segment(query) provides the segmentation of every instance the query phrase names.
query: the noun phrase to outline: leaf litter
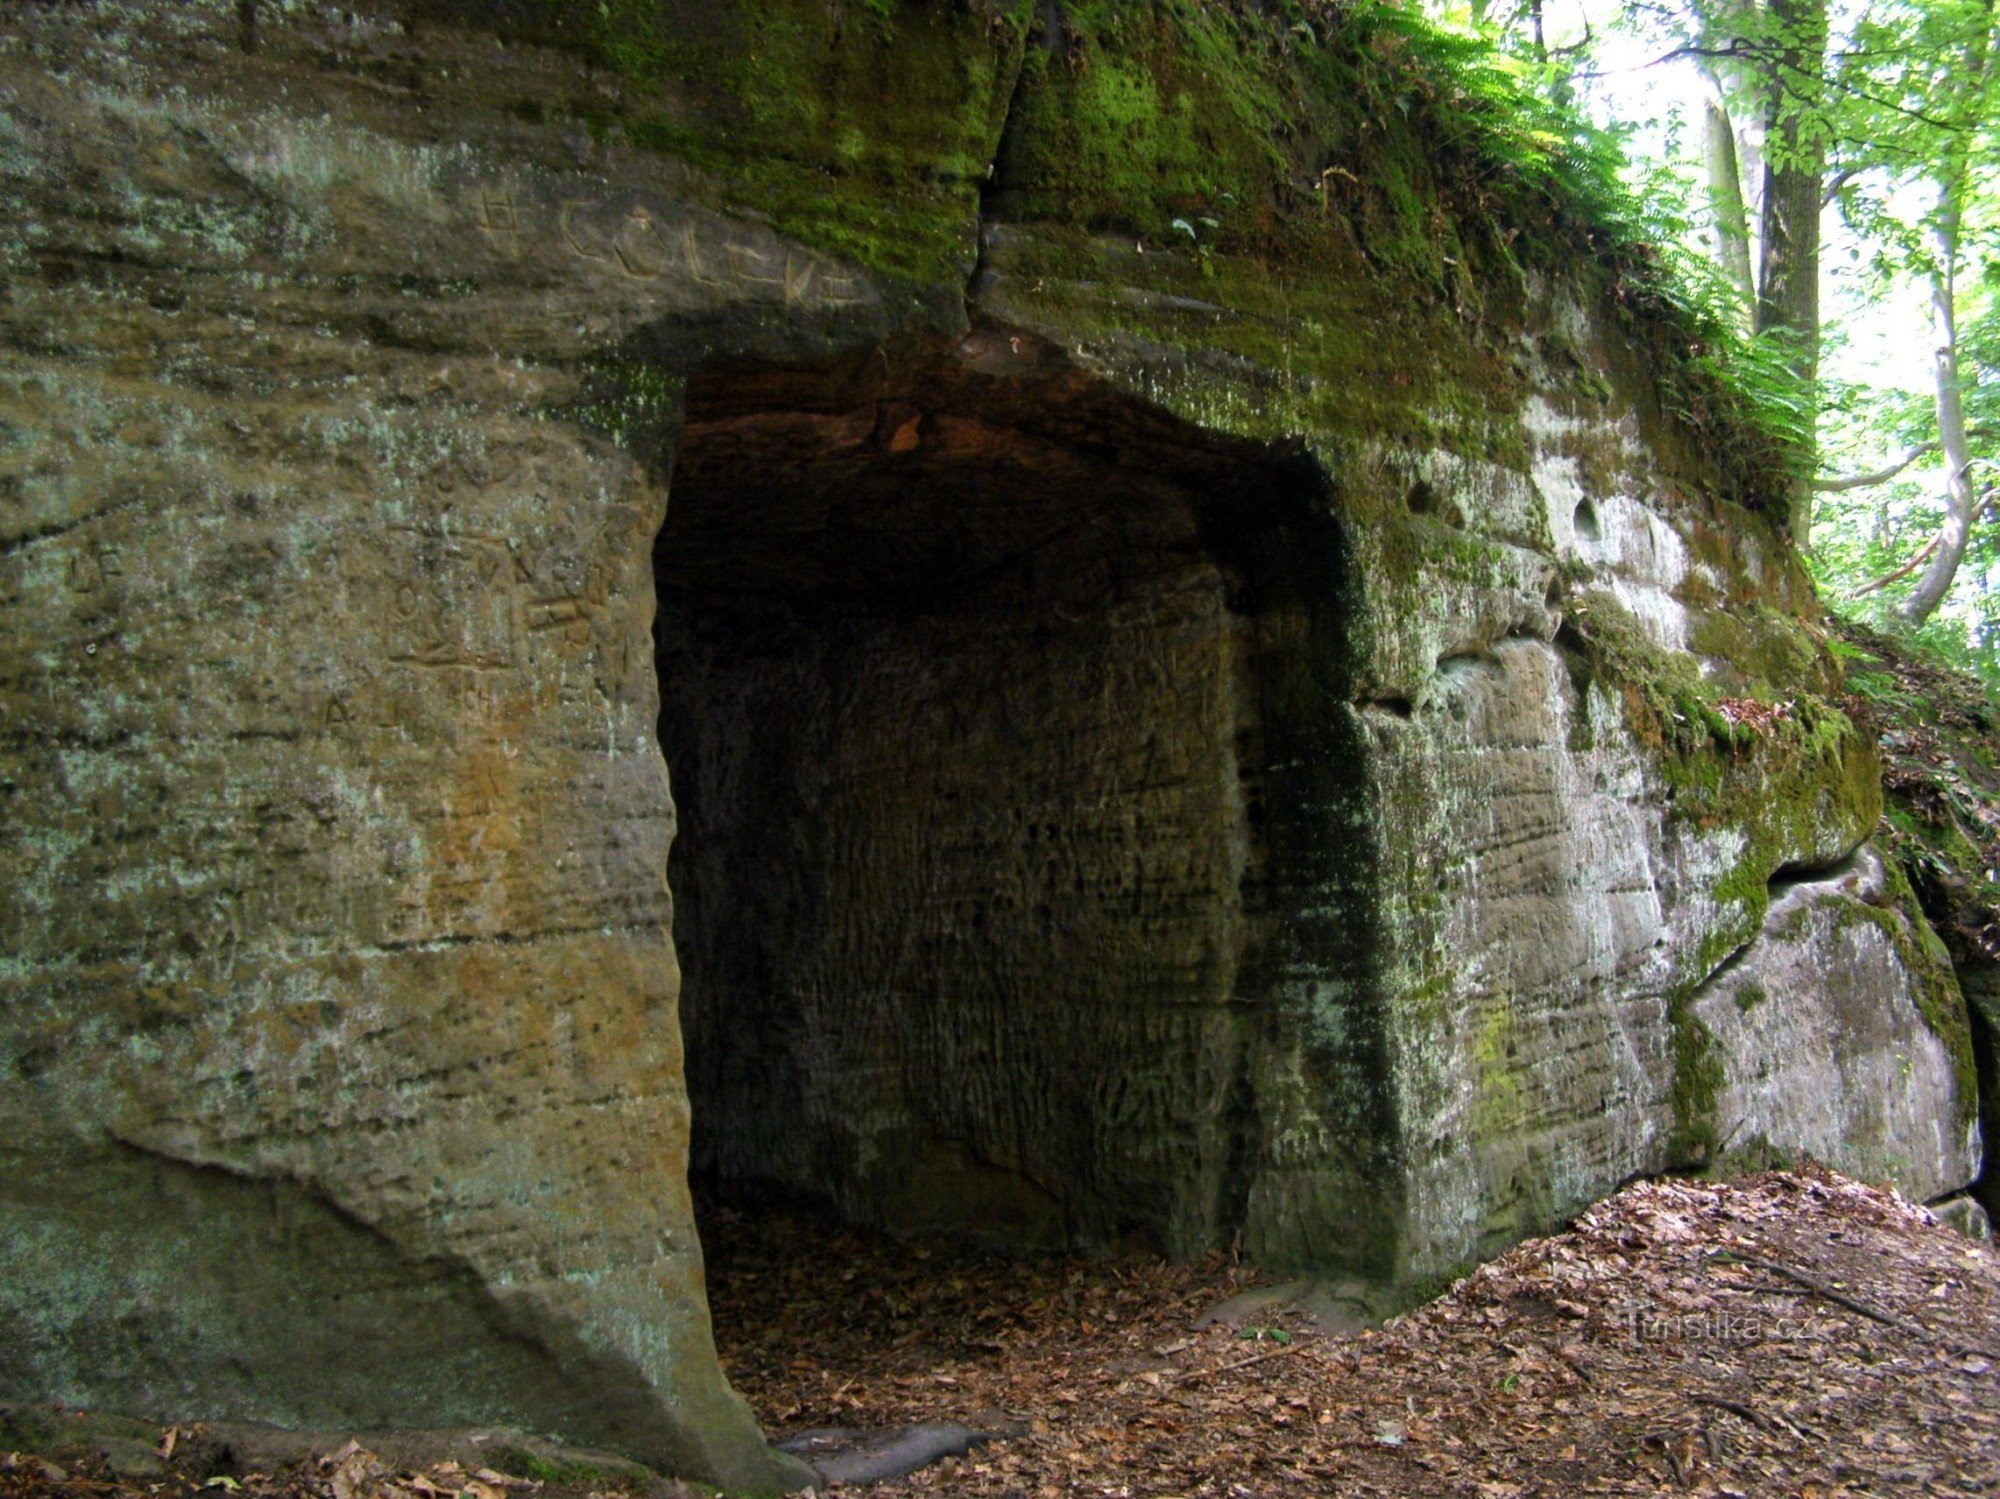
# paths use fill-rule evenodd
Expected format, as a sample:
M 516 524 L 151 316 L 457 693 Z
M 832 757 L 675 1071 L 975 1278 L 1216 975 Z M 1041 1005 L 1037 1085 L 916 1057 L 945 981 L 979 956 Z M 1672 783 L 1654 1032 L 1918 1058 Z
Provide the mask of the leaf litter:
M 1264 1309 L 1258 1326 L 1194 1325 L 1205 1310 L 1257 1283 L 1250 1269 L 1223 1255 L 1180 1267 L 1142 1256 L 1010 1258 L 948 1242 L 897 1240 L 786 1212 L 704 1211 L 716 1337 L 731 1377 L 774 1437 L 809 1429 L 875 1430 L 950 1421 L 997 1438 L 892 1482 L 840 1488 L 853 1494 L 1225 1499 L 1266 1495 L 1757 1495 L 1834 1496 L 2000 1493 L 2000 1258 L 1892 1194 L 1810 1166 L 1725 1182 L 1671 1179 L 1637 1184 L 1582 1214 L 1565 1232 L 1517 1246 L 1415 1311 L 1353 1336 L 1328 1336 L 1304 1312 Z M 0 1499 L 368 1499 L 513 1499 L 690 1493 L 689 1486 L 623 1479 L 569 1487 L 451 1463 L 398 1471 L 356 1440 L 268 1472 L 242 1472 L 203 1427 L 161 1428 L 157 1474 L 121 1476 L 101 1459 L 0 1452 Z

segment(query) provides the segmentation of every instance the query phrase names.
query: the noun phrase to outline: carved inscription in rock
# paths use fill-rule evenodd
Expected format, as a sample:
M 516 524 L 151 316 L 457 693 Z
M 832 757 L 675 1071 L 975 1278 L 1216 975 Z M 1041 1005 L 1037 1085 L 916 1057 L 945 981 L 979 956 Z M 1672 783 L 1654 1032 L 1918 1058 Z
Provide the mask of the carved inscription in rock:
M 513 569 L 504 537 L 432 531 L 409 526 L 392 530 L 400 560 L 389 597 L 390 660 L 426 666 L 486 668 L 510 667 L 515 661 Z
M 504 189 L 490 188 L 480 192 L 475 199 L 474 222 L 481 232 L 503 253 L 511 256 L 520 253 L 522 245 L 520 210 L 511 193 Z
M 686 209 L 625 192 L 598 198 L 566 198 L 549 205 L 534 204 L 499 188 L 484 188 L 472 194 L 470 214 L 474 225 L 500 252 L 512 256 L 533 245 L 550 245 L 575 262 L 658 288 L 772 301 L 794 308 L 835 308 L 864 304 L 874 299 L 866 278 L 834 262 L 774 239 L 759 241 L 747 227 L 694 219 Z

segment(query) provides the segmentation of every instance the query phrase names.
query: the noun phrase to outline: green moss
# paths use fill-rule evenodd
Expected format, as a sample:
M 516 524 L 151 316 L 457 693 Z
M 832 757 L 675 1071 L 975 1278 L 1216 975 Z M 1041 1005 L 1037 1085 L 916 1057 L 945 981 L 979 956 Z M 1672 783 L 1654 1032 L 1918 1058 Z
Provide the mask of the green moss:
M 1719 607 L 1702 611 L 1693 623 L 1689 643 L 1694 652 L 1717 665 L 1726 683 L 1738 694 L 1773 698 L 1807 687 L 1823 698 L 1832 698 L 1838 686 L 1838 673 L 1823 646 L 1788 616 L 1776 615 L 1767 609 Z
M 1176 216 L 1205 216 L 1217 231 L 1252 205 L 1267 203 L 1285 177 L 1285 163 L 1278 142 L 1288 111 L 1304 104 L 1304 94 L 1283 71 L 1267 37 L 1256 34 L 1268 22 L 1193 3 L 1138 5 L 1088 0 L 1065 8 L 1059 44 L 1033 47 L 1025 57 L 1013 124 L 996 170 L 997 188 L 1010 215 L 1166 237 Z
M 1142 396 L 1199 425 L 1270 441 L 1299 438 L 1351 448 L 1374 438 L 1413 451 L 1440 448 L 1525 470 L 1528 458 L 1518 410 L 1527 393 L 1517 373 L 1471 339 L 1457 316 L 1431 299 L 1392 293 L 1358 261 L 1304 268 L 1279 256 L 1215 250 L 1203 257 L 1164 238 L 1094 233 L 1066 225 L 1011 226 L 992 264 L 1002 277 L 985 301 L 991 314 L 1078 345 Z M 1327 449 L 1328 469 L 1339 473 L 1348 455 Z
M 1906 875 L 1894 860 L 1885 861 L 1889 899 L 1882 907 L 1849 901 L 1838 907 L 1843 922 L 1866 921 L 1877 927 L 1888 940 L 1911 979 L 1912 996 L 1927 1026 L 1951 1056 L 1960 1128 L 1970 1125 L 1978 1113 L 1979 1081 L 1968 1012 L 1946 946 L 1925 919 Z
M 1007 224 L 1177 249 L 1137 278 L 1085 256 L 1008 295 L 1078 331 L 1195 351 L 1150 372 L 1174 409 L 1253 435 L 1347 429 L 1424 442 L 1442 428 L 1468 454 L 1485 434 L 1502 461 L 1525 461 L 1519 432 L 1461 330 L 1515 319 L 1524 267 L 1537 266 L 1613 310 L 1647 404 L 1661 387 L 1724 465 L 1723 483 L 1748 505 L 1772 498 L 1766 452 L 1744 405 L 1701 367 L 1720 331 L 1674 294 L 1648 227 L 1635 223 L 1606 140 L 1546 105 L 1484 47 L 1441 33 L 1398 6 L 1360 2 L 1332 14 L 1283 0 L 1255 8 L 1217 0 L 1076 0 L 1057 8 L 1016 0 L 946 5 L 907 0 L 778 0 L 685 7 L 668 0 L 412 0 L 417 9 L 571 49 L 605 69 L 605 77 L 565 112 L 602 140 L 617 137 L 686 164 L 677 193 L 768 219 L 781 233 L 933 292 L 954 288 L 972 270 L 982 208 Z M 1080 289 L 1104 281 L 1143 292 L 1174 281 L 1230 312 L 1134 307 Z M 1249 361 L 1217 378 L 1207 353 Z
M 1673 815 L 1704 825 L 1733 825 L 1752 830 L 1752 845 L 1714 891 L 1719 901 L 1749 899 L 1784 861 L 1811 857 L 1824 846 L 1828 830 L 1846 830 L 1856 842 L 1881 814 L 1879 765 L 1866 736 L 1840 707 L 1810 691 L 1777 694 L 1777 686 L 1760 678 L 1709 678 L 1690 653 L 1662 650 L 1610 594 L 1591 591 L 1578 600 L 1570 615 L 1568 637 L 1583 659 L 1585 674 L 1615 689 L 1624 701 L 1628 725 L 1640 741 L 1661 752 L 1660 764 L 1671 789 Z M 1759 686 L 1775 695 L 1754 699 L 1730 686 Z M 1772 615 L 1765 628 L 1775 634 L 1782 624 Z
M 1796 690 L 1759 701 L 1783 713 L 1755 732 L 1717 712 L 1739 691 L 1825 680 L 1831 661 L 1787 619 L 1765 611 L 1745 611 L 1731 626 L 1698 626 L 1697 645 L 1727 657 L 1727 673 L 1704 679 L 1688 657 L 1659 652 L 1607 600 L 1596 599 L 1578 616 L 1580 639 L 1593 668 L 1620 684 L 1634 729 L 1661 750 L 1676 817 L 1703 827 L 1732 827 L 1746 835 L 1744 847 L 1710 892 L 1728 916 L 1713 929 L 1687 965 L 1673 1002 L 1675 1030 L 1675 1159 L 1704 1164 L 1715 1150 L 1713 1100 L 1722 1078 L 1709 1035 L 1686 1005 L 1698 984 L 1765 920 L 1770 879 L 1785 865 L 1831 846 L 1856 843 L 1876 827 L 1883 803 L 1873 728 L 1814 692 Z M 1874 922 L 1897 951 L 1923 1018 L 1952 1056 L 1962 1125 L 1969 1125 L 1977 1108 L 1977 1077 L 1968 1019 L 1945 948 L 1925 922 L 1903 871 L 1891 863 L 1889 899 L 1881 906 L 1841 902 L 1842 919 Z M 1889 808 L 1891 829 L 1913 828 L 1919 821 L 1907 807 Z M 1751 1009 L 1765 996 L 1748 983 L 1735 996 L 1740 1008 Z M 1732 1164 L 1751 1159 L 1737 1149 Z
M 23 1408 L 0 1409 L 0 1450 L 42 1453 L 54 1452 L 64 1437 L 44 1412 Z
M 1471 1116 L 1474 1138 L 1482 1140 L 1504 1138 L 1518 1129 L 1523 1098 L 1517 1059 L 1518 1047 L 1511 1006 L 1503 995 L 1493 1004 L 1479 1027 L 1470 1052 L 1474 1070 Z
M 1717 914 L 1700 941 L 1681 957 L 1675 995 L 1679 1159 L 1701 1145 L 1699 1105 L 1706 1085 L 1706 1033 L 1682 1011 L 1694 992 L 1737 947 L 1754 937 L 1765 921 L 1771 878 L 1787 865 L 1813 862 L 1859 843 L 1878 823 L 1882 806 L 1879 764 L 1869 734 L 1839 707 L 1810 691 L 1785 692 L 1739 661 L 1731 672 L 1706 677 L 1689 653 L 1664 651 L 1608 594 L 1585 593 L 1565 630 L 1574 673 L 1616 695 L 1632 735 L 1650 748 L 1667 785 L 1669 816 L 1692 832 L 1734 831 L 1743 841 L 1708 892 Z M 1766 610 L 1743 627 L 1757 638 L 1778 638 L 1799 624 Z M 1772 660 L 1799 661 L 1800 675 L 1809 682 L 1825 670 L 1804 664 L 1806 647 L 1773 646 Z M 1750 686 L 1773 694 L 1752 699 L 1743 693 Z
M 568 113 L 601 139 L 618 133 L 634 145 L 674 157 L 697 170 L 683 189 L 689 196 L 766 218 L 781 232 L 879 272 L 916 282 L 961 281 L 972 263 L 980 186 L 993 160 L 1026 33 L 1027 3 L 972 8 L 883 0 L 859 8 L 809 0 L 768 0 L 757 5 L 717 5 L 692 15 L 671 0 L 518 0 L 498 18 L 502 32 L 579 52 L 608 71 L 600 96 L 570 102 Z M 458 0 L 418 0 L 422 8 L 454 18 L 465 8 Z
M 1129 235 L 1184 250 L 1192 276 L 1229 282 L 1232 258 L 1263 284 L 1370 278 L 1377 308 L 1416 304 L 1460 320 L 1509 315 L 1508 291 L 1528 264 L 1572 280 L 1580 267 L 1599 266 L 1607 301 L 1633 320 L 1631 346 L 1670 351 L 1673 403 L 1684 420 L 1707 430 L 1709 452 L 1730 460 L 1729 482 L 1748 505 L 1782 504 L 1766 471 L 1774 450 L 1723 386 L 1702 369 L 1703 350 L 1725 334 L 1670 296 L 1651 232 L 1617 217 L 1626 200 L 1608 146 L 1540 104 L 1478 47 L 1438 33 L 1395 6 L 1356 4 L 1318 29 L 1299 15 L 1288 30 L 1265 11 L 1190 0 L 1086 0 L 1064 7 L 1060 34 L 1029 50 L 996 184 L 1002 217 Z M 1288 311 L 1223 325 L 1190 342 L 1246 354 L 1264 369 L 1341 379 L 1341 361 L 1322 366 L 1308 347 L 1253 352 L 1254 324 L 1280 329 L 1287 344 L 1309 344 L 1325 319 Z M 1406 366 L 1397 382 L 1454 386 Z M 1397 342 L 1379 325 L 1368 330 L 1378 351 Z M 1175 237 L 1175 218 L 1196 233 L 1193 247 Z M 1235 311 L 1248 305 L 1232 291 L 1219 298 Z M 1452 340 L 1413 340 L 1427 351 Z
M 1674 1069 L 1670 1106 L 1674 1123 L 1668 1142 L 1668 1157 L 1673 1163 L 1703 1166 L 1710 1164 L 1718 1147 L 1718 1103 L 1725 1080 L 1724 1068 L 1713 1034 L 1685 1000 L 1677 1002 L 1671 1011 Z
M 1988 933 L 2000 924 L 2000 890 L 1986 873 L 2000 864 L 2000 763 L 1994 730 L 2000 723 L 2000 705 L 1978 680 L 1927 657 L 1909 645 L 1847 622 L 1831 645 L 1846 665 L 1852 711 L 1882 735 L 1888 792 L 1886 846 L 1912 881 L 1926 912 L 1956 960 L 1974 971 L 1992 962 Z
M 1737 1142 L 1725 1142 L 1718 1150 L 1710 1169 L 1711 1174 L 1718 1176 L 1737 1176 L 1762 1172 L 1796 1169 L 1803 1159 L 1796 1152 L 1780 1149 L 1762 1135 Z
M 1497 995 L 1480 1023 L 1471 1048 L 1474 1089 L 1467 1121 L 1482 1179 L 1480 1197 L 1483 1214 L 1479 1229 L 1481 1253 L 1491 1253 L 1545 1227 L 1558 1216 L 1549 1164 L 1533 1141 L 1528 1090 L 1524 1085 L 1524 1068 L 1529 1064 L 1518 1032 L 1511 995 Z
M 650 1471 L 638 1464 L 623 1460 L 595 1462 L 556 1451 L 542 1452 L 524 1446 L 506 1445 L 493 1450 L 491 1466 L 508 1476 L 530 1479 L 542 1484 L 599 1488 L 610 1485 L 627 1486 L 652 1477 Z M 693 1490 L 703 1495 L 719 1492 L 704 1485 L 692 1485 Z
M 1768 997 L 1767 993 L 1761 984 L 1753 980 L 1749 980 L 1738 985 L 1734 997 L 1734 1003 L 1739 1011 L 1746 1014 L 1767 1001 Z
M 581 372 L 582 395 L 562 414 L 587 429 L 603 435 L 655 469 L 665 466 L 678 421 L 684 385 L 683 377 L 668 372 L 654 361 L 629 357 L 608 357 L 590 362 Z

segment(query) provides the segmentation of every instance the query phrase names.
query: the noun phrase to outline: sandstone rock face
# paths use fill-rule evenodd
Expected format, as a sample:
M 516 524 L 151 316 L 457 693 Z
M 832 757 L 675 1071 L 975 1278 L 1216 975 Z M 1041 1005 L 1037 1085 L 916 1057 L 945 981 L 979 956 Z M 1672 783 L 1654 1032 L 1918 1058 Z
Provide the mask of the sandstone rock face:
M 247 97 L 157 95 L 118 83 L 119 49 L 59 26 L 44 45 L 86 44 L 101 90 L 59 81 L 52 54 L 10 50 L 6 124 L 5 575 L 4 1000 L 0 1000 L 0 1275 L 10 1327 L 0 1389 L 131 1408 L 350 1425 L 496 1422 L 572 1432 L 679 1469 L 765 1487 L 804 1471 L 770 1455 L 714 1363 L 683 1169 L 687 1135 L 664 870 L 674 822 L 656 739 L 649 552 L 665 489 L 629 451 L 541 411 L 575 394 L 565 362 L 653 304 L 646 283 L 562 249 L 557 202 L 520 199 L 520 234 L 502 232 L 509 176 L 467 176 L 468 157 Z
M 2000 720 L 2000 703 L 1975 679 L 1913 654 L 1893 641 L 1849 626 L 1845 646 L 1851 654 L 1850 681 L 1880 721 L 1890 853 L 1912 883 L 1926 915 L 1941 939 L 1965 999 L 1971 1054 L 1979 1092 L 1984 1154 L 1981 1176 L 1971 1189 L 1990 1217 L 2000 1204 L 2000 974 L 2000 884 L 1990 872 L 2000 868 L 2000 771 L 1991 749 Z
M 1803 574 L 1730 472 L 1662 410 L 1658 369 L 1589 273 L 1495 272 L 1478 316 L 1388 270 L 1368 204 L 1310 220 L 1311 259 L 1160 248 L 1060 172 L 1095 150 L 1065 46 L 1022 7 L 940 7 L 841 32 L 812 4 L 681 6 L 681 29 L 577 38 L 530 5 L 272 21 L 245 59 L 230 6 L 37 11 L 0 57 L 0 1281 L 0 1394 L 316 1426 L 509 1422 L 750 1489 L 802 1481 L 726 1387 L 709 1334 L 686 1175 L 819 1195 L 862 1220 L 1089 1248 L 1134 1235 L 1180 1255 L 1242 1239 L 1258 1259 L 1410 1288 L 1547 1225 L 1634 1172 L 1807 1150 L 1932 1195 L 1979 1169 L 1962 1000 L 1868 844 L 1881 805 L 1872 747 L 1835 708 Z M 1144 148 L 1193 173 L 1209 158 L 1165 135 Z
M 1936 1197 L 1963 1185 L 1977 1160 L 1956 1121 L 1954 1058 L 1919 1006 L 1929 999 L 1923 977 L 1944 955 L 1917 955 L 1933 934 L 1888 900 L 1886 868 L 1872 849 L 1863 848 L 1845 870 L 1789 884 L 1771 903 L 1760 935 L 1696 993 L 1689 1008 L 1711 1037 L 1723 1076 L 1712 1107 L 1743 1147 L 1779 1140 L 1855 1176 L 1894 1180 L 1913 1197 Z
M 1610 430 L 1623 470 L 1609 489 L 1581 490 L 1553 441 L 1526 475 L 1492 474 L 1485 512 L 1544 527 L 1553 559 L 1583 560 L 1590 569 L 1547 607 L 1533 578 L 1406 622 L 1383 654 L 1413 712 L 1370 714 L 1386 782 L 1385 841 L 1403 867 L 1384 887 L 1398 900 L 1405 1002 L 1393 1012 L 1412 1260 L 1443 1272 L 1573 1210 L 1613 1179 L 1767 1145 L 1781 1155 L 1808 1152 L 1928 1197 L 1977 1174 L 1980 1148 L 1968 1099 L 1962 1023 L 1932 1036 L 1934 1016 L 1959 1014 L 1949 974 L 1907 913 L 1884 914 L 1857 896 L 1827 893 L 1824 920 L 1794 931 L 1796 907 L 1830 875 L 1857 863 L 1882 873 L 1865 843 L 1880 813 L 1867 749 L 1856 736 L 1783 723 L 1692 765 L 1671 742 L 1649 747 L 1635 736 L 1637 688 L 1603 675 L 1591 638 L 1615 633 L 1638 651 L 1678 652 L 1715 625 L 1697 601 L 1720 580 L 1690 567 L 1683 535 L 1699 530 L 1629 440 Z M 1771 973 L 1762 1030 L 1711 1020 L 1728 974 Z M 1795 1112 L 1765 1120 L 1740 1089 L 1755 1077 L 1769 1095 L 1812 1100 L 1818 1124 Z M 1893 1074 L 1897 1103 L 1878 1091 Z M 1878 883 L 1865 899 L 1891 905 Z M 1434 659 L 1428 675 L 1402 663 Z
M 674 520 L 660 536 L 662 724 L 683 824 L 673 867 L 701 1170 L 825 1193 L 851 1214 L 903 1227 L 967 1227 L 1021 1243 L 1104 1242 L 1137 1228 L 1190 1253 L 1228 1235 L 1247 1029 L 1238 999 L 1253 850 L 1241 747 L 1258 735 L 1254 620 L 1231 608 L 1232 577 L 1202 543 L 1202 512 L 1235 501 L 1253 475 L 1287 482 L 1268 461 L 1231 472 L 1212 454 L 1152 448 L 1136 426 L 1111 445 L 1115 411 L 1091 421 L 1096 451 L 1068 449 L 973 406 L 954 412 L 941 390 L 880 441 L 852 442 L 835 423 L 759 422 L 774 450 L 745 448 L 749 418 L 726 419 L 735 439 L 726 462 L 709 459 L 715 425 L 694 408 L 676 471 Z

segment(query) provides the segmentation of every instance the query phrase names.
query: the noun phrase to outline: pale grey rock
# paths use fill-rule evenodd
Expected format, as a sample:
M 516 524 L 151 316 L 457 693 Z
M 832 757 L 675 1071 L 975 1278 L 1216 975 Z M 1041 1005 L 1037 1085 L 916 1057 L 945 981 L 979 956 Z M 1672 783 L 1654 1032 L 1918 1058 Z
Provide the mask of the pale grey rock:
M 1295 1329 L 1330 1338 L 1348 1338 L 1380 1325 L 1394 1312 L 1393 1302 L 1384 1299 L 1382 1286 L 1344 1279 L 1303 1279 L 1250 1288 L 1212 1304 L 1193 1319 L 1192 1326 L 1197 1331 L 1216 1325 L 1245 1330 L 1247 1336 L 1277 1326 L 1289 1337 Z
M 1964 1185 L 1979 1174 L 1980 1144 L 1977 1129 L 1957 1099 L 1954 1059 L 1919 1008 L 1929 997 L 1903 954 L 1936 938 L 1887 899 L 1885 868 L 1874 848 L 1865 845 L 1837 870 L 1787 884 L 1769 906 L 1762 931 L 1698 991 L 1690 1007 L 1706 1029 L 1723 1076 L 1714 1104 L 1724 1150 L 1805 1155 L 1862 1180 L 1890 1180 L 1908 1197 L 1925 1200 Z
M 1993 1225 L 1983 1206 L 1970 1195 L 1959 1195 L 1931 1205 L 1929 1210 L 1939 1223 L 1978 1243 L 1989 1244 L 1994 1240 Z

